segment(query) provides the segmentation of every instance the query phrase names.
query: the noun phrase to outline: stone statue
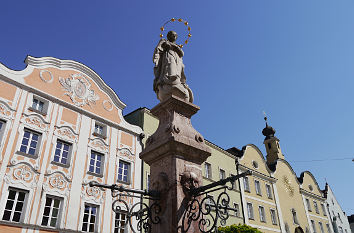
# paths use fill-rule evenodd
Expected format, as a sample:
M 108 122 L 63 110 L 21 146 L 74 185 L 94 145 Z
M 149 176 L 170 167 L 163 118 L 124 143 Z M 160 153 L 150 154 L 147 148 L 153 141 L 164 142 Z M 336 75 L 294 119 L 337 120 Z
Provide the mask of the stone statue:
M 169 31 L 167 35 L 167 39 L 161 39 L 156 47 L 154 51 L 153 60 L 155 65 L 154 70 L 155 79 L 154 80 L 153 88 L 159 100 L 162 101 L 168 98 L 172 95 L 176 96 L 185 100 L 192 103 L 193 101 L 193 94 L 191 90 L 186 83 L 186 78 L 184 72 L 184 66 L 182 58 L 184 53 L 180 46 L 176 44 L 177 37 L 177 33 L 173 31 Z

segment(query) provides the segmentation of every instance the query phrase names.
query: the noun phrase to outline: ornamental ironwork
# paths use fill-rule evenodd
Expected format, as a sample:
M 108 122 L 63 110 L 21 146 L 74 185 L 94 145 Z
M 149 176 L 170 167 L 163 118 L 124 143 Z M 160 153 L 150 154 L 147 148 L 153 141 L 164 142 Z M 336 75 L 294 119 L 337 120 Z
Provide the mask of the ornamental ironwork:
M 214 231 L 218 224 L 225 225 L 226 221 L 229 217 L 229 211 L 236 211 L 236 209 L 229 206 L 230 202 L 230 197 L 226 190 L 235 189 L 234 185 L 236 180 L 243 177 L 253 174 L 251 171 L 247 171 L 237 175 L 232 175 L 228 177 L 204 186 L 199 187 L 195 188 L 195 187 L 190 188 L 189 193 L 191 200 L 188 205 L 184 213 L 182 221 L 182 232 L 187 232 L 189 229 L 193 221 L 198 221 L 198 226 L 200 231 L 204 233 L 208 233 Z M 216 199 L 209 195 L 211 193 L 216 191 L 221 191 L 218 195 Z M 231 186 L 226 184 L 230 182 Z
M 125 229 L 129 225 L 131 230 L 135 233 L 140 232 L 151 233 L 152 224 L 158 224 L 160 221 L 159 213 L 161 212 L 161 208 L 158 202 L 160 198 L 160 194 L 158 191 L 150 190 L 145 190 L 131 189 L 127 188 L 122 185 L 113 184 L 113 185 L 100 184 L 94 181 L 89 183 L 89 187 L 98 187 L 106 189 L 110 189 L 113 200 L 112 206 L 112 210 L 117 214 L 123 214 L 126 216 L 126 220 L 123 224 L 118 227 Z M 153 203 L 149 205 L 143 201 L 145 200 L 149 200 Z M 130 202 L 133 198 L 137 201 Z

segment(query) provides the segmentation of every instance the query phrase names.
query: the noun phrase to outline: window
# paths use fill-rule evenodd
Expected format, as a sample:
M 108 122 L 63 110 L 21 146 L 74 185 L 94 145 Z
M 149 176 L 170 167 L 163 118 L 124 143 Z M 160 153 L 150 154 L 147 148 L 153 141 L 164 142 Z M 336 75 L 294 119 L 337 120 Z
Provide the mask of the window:
M 259 206 L 259 211 L 260 221 L 262 222 L 266 222 L 265 215 L 265 211 L 263 206 Z
M 233 203 L 234 206 L 235 216 L 239 216 L 239 205 L 237 203 Z
M 36 155 L 36 153 L 38 149 L 40 141 L 40 134 L 33 131 L 31 131 L 25 128 L 22 141 L 20 149 L 20 152 L 22 152 L 29 155 Z
M 209 163 L 205 162 L 204 167 L 205 165 L 205 177 L 211 179 L 212 178 L 212 174 L 211 165 Z
M 253 207 L 252 203 L 247 203 L 248 218 L 250 219 L 254 219 Z
M 211 207 L 209 208 L 214 209 L 215 207 L 215 202 L 213 196 L 209 195 L 207 195 L 205 205 Z
M 313 233 L 316 233 L 316 231 L 317 233 L 315 224 L 314 220 L 311 220 L 312 230 L 313 228 Z
M 275 209 L 270 209 L 270 212 L 272 224 L 277 225 L 277 218 Z
M 96 122 L 95 124 L 94 133 L 93 133 L 95 136 L 104 137 L 105 139 L 106 135 L 107 127 L 104 125 L 100 123 Z
M 59 198 L 55 197 L 47 196 L 46 199 L 44 211 L 41 225 L 44 226 L 57 227 L 57 226 L 59 215 L 61 201 Z
M 102 171 L 103 169 L 104 155 L 100 153 L 93 151 L 91 151 L 90 163 L 89 168 L 89 172 L 96 174 L 101 175 L 103 171 Z
M 96 206 L 85 204 L 84 214 L 83 216 L 82 231 L 85 232 L 95 232 L 96 227 L 96 223 L 98 207 Z
M 69 163 L 69 153 L 70 155 L 72 145 L 63 141 L 58 140 L 57 143 L 53 162 L 59 163 L 64 165 L 68 165 Z
M 339 212 L 337 215 L 339 220 L 340 220 L 341 224 L 342 222 Z
M 41 114 L 45 115 L 47 113 L 48 105 L 48 101 L 37 96 L 33 96 L 32 103 L 32 105 L 28 108 L 32 111 L 34 111 Z
M 297 214 L 295 209 L 293 209 L 291 210 L 293 218 L 293 222 L 294 224 L 298 224 Z
M 226 177 L 225 171 L 222 169 L 220 169 L 220 180 L 227 178 Z
M 269 199 L 272 199 L 272 190 L 270 185 L 268 184 L 266 184 L 266 188 L 267 196 Z
M 339 233 L 343 233 L 343 231 L 342 227 L 339 226 Z
M 327 232 L 330 233 L 331 233 L 330 225 L 328 224 L 326 224 Z
M 249 180 L 248 177 L 244 177 L 244 187 L 245 191 L 250 192 Z
M 285 223 L 285 229 L 286 233 L 290 233 L 290 231 L 288 223 Z
M 124 233 L 126 228 L 127 222 L 127 217 L 125 212 L 117 212 L 115 215 L 115 220 L 114 233 Z
M 18 222 L 22 221 L 22 220 L 24 209 L 26 198 L 27 192 L 22 190 L 10 189 L 9 190 L 9 191 L 5 208 L 4 213 L 2 219 L 3 220 L 14 222 Z
M 254 180 L 255 184 L 256 194 L 261 195 L 261 191 L 260 182 L 258 180 Z
M 321 206 L 323 213 L 324 216 L 327 216 L 325 207 L 323 203 L 321 203 Z
M 312 211 L 309 199 L 306 199 L 306 203 L 308 211 L 312 212 Z
M 118 173 L 118 181 L 125 182 L 125 183 L 129 183 L 130 181 L 130 163 L 128 163 L 124 161 L 120 160 L 119 162 Z
M 147 174 L 147 181 L 146 179 L 147 187 L 146 185 L 148 191 L 150 188 L 150 174 Z
M 5 129 L 5 121 L 0 120 L 0 142 L 1 144 L 2 137 L 4 133 Z
M 314 205 L 314 206 L 316 213 L 320 213 L 319 212 L 318 206 L 316 201 L 313 201 Z
M 40 99 L 38 99 L 34 97 L 33 100 L 32 105 L 32 109 L 34 109 L 40 112 L 43 112 L 44 106 L 44 102 L 39 100 Z
M 320 221 L 319 224 L 321 233 L 324 233 L 324 229 L 322 223 Z

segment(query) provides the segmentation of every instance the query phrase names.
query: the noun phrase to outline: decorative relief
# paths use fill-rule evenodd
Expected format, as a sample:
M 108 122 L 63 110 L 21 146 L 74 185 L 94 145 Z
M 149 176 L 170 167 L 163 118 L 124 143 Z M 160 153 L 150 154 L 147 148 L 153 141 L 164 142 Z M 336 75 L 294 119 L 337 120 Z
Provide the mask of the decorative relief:
M 95 139 L 91 141 L 90 145 L 95 148 L 99 149 L 99 150 L 107 152 L 108 150 L 108 145 L 107 145 L 100 139 Z
M 77 136 L 72 132 L 74 131 L 66 127 L 65 128 L 61 128 L 57 130 L 58 135 L 60 135 L 64 137 L 66 137 L 72 140 L 76 140 L 77 138 Z
M 13 176 L 18 180 L 22 180 L 28 183 L 32 181 L 33 177 L 33 174 L 31 170 L 28 166 L 24 165 L 14 169 L 13 172 Z
M 97 203 L 103 203 L 105 197 L 105 193 L 101 188 L 97 187 L 90 187 L 89 184 L 84 182 L 83 184 L 83 188 L 81 193 L 81 197 L 87 201 L 93 201 Z
M 41 70 L 39 74 L 39 76 L 42 81 L 46 83 L 50 83 L 53 82 L 53 76 L 51 72 L 47 70 Z M 45 75 L 45 73 L 48 73 L 49 74 L 49 79 L 48 76 L 48 75 Z
M 31 116 L 25 117 L 24 121 L 28 124 L 44 130 L 45 128 L 46 130 L 46 125 L 42 119 L 37 116 L 33 115 Z
M 88 196 L 91 196 L 97 199 L 101 196 L 101 190 L 97 187 L 87 187 L 86 192 Z
M 49 178 L 49 183 L 53 188 L 62 189 L 66 188 L 67 184 L 67 183 L 62 175 L 58 174 L 56 174 Z
M 65 78 L 59 77 L 59 81 L 60 83 L 63 87 L 66 92 L 64 95 L 68 95 L 75 105 L 81 107 L 87 104 L 87 105 L 91 107 L 91 104 L 95 104 L 98 99 L 99 101 L 99 96 L 95 95 L 94 90 L 90 89 L 91 85 L 87 78 L 82 74 L 80 73 L 76 73 L 78 74 L 72 74 L 70 78 Z
M 113 110 L 113 106 L 112 102 L 108 100 L 104 100 L 102 104 L 104 109 L 107 111 L 109 111 L 109 112 Z
M 0 104 L 0 114 L 4 116 L 9 117 L 12 115 L 10 110 L 9 109 L 5 104 L 1 103 Z
M 291 182 L 287 176 L 283 176 L 283 179 L 282 180 L 285 187 L 285 189 L 289 194 L 292 197 L 294 194 L 294 189 L 291 184 Z
M 129 158 L 129 160 L 135 161 L 135 155 L 129 150 L 125 148 L 124 149 L 120 149 L 119 154 L 120 156 Z

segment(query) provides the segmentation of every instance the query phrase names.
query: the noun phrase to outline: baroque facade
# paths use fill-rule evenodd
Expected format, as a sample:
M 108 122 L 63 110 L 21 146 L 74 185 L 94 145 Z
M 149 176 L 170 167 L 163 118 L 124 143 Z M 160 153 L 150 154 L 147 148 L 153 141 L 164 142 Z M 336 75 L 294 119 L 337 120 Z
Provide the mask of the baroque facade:
M 264 142 L 267 154 L 265 158 L 257 146 L 251 144 L 244 146 L 241 150 L 235 147 L 225 150 L 206 140 L 206 144 L 211 148 L 211 155 L 203 165 L 203 185 L 213 182 L 233 174 L 237 174 L 248 170 L 252 170 L 252 175 L 238 180 L 235 185 L 235 190 L 229 191 L 231 202 L 230 207 L 234 210 L 230 210 L 231 215 L 226 225 L 244 223 L 257 228 L 263 232 L 280 232 L 289 233 L 293 232 L 320 233 L 331 233 L 336 232 L 332 225 L 330 214 L 327 208 L 325 191 L 321 190 L 316 180 L 310 171 L 305 171 L 298 177 L 282 153 L 278 138 L 275 135 L 275 130 L 267 124 L 262 132 L 265 137 Z M 153 116 L 147 108 L 140 108 L 125 116 L 126 120 L 131 124 L 135 124 L 141 127 L 146 135 L 143 144 L 148 137 L 154 133 L 158 126 L 158 119 Z M 147 164 L 143 163 L 143 188 L 149 188 L 149 168 Z M 215 191 L 215 198 L 219 194 Z
M 27 56 L 26 61 L 27 67 L 21 71 L 14 71 L 0 64 L 0 186 L 1 193 L 0 204 L 0 232 L 125 232 L 121 226 L 126 222 L 126 216 L 124 212 L 113 215 L 111 191 L 87 185 L 91 181 L 110 184 L 117 183 L 132 188 L 141 188 L 141 162 L 138 156 L 142 148 L 140 141 L 141 129 L 126 122 L 121 114 L 125 105 L 114 92 L 94 71 L 82 64 L 74 61 L 57 59 L 49 57 L 37 58 Z M 126 202 L 131 206 L 135 201 L 127 197 Z

